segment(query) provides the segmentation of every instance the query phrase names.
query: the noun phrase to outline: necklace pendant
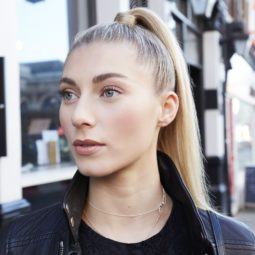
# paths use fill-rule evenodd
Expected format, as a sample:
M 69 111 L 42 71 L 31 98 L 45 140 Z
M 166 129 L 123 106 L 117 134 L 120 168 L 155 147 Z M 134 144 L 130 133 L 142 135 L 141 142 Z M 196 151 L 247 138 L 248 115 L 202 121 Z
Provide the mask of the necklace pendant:
M 161 213 L 162 208 L 164 204 L 162 202 L 159 207 L 159 213 Z

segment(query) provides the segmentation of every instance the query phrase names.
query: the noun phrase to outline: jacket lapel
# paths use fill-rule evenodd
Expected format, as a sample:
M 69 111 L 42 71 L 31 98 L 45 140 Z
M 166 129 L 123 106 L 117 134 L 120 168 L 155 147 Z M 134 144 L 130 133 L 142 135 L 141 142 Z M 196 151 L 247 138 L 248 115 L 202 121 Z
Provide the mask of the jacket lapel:
M 157 156 L 160 176 L 161 182 L 169 196 L 176 199 L 182 204 L 184 212 L 186 216 L 188 227 L 192 241 L 192 245 L 194 246 L 194 250 L 198 251 L 203 252 L 211 249 L 209 239 L 205 227 L 198 211 L 199 210 L 196 206 L 180 174 L 171 158 L 165 153 L 157 150 Z

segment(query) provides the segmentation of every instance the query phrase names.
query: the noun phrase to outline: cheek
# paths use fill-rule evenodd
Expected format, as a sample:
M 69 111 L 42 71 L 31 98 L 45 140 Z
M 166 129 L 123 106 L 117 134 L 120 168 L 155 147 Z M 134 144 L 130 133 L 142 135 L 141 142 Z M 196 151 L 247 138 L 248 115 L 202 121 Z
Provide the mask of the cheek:
M 116 128 L 115 129 L 116 134 L 123 134 L 123 133 L 127 135 L 134 132 L 138 127 L 139 125 L 140 117 L 138 113 L 132 110 L 128 109 L 123 111 L 119 114 L 118 114 L 114 120 L 114 123 L 113 123 Z
M 145 106 L 133 104 L 131 105 L 126 105 L 125 107 L 121 107 L 113 116 L 111 123 L 112 127 L 111 129 L 114 136 L 122 137 L 125 136 L 129 138 L 134 138 L 137 136 L 141 135 L 145 130 L 146 126 L 150 125 L 152 112 L 147 108 Z
M 60 106 L 59 113 L 59 118 L 60 124 L 63 130 L 65 135 L 67 138 L 68 139 L 70 134 L 69 133 L 68 131 L 70 131 L 70 126 L 71 122 L 70 117 L 69 119 L 70 114 L 66 114 L 66 112 L 63 107 Z

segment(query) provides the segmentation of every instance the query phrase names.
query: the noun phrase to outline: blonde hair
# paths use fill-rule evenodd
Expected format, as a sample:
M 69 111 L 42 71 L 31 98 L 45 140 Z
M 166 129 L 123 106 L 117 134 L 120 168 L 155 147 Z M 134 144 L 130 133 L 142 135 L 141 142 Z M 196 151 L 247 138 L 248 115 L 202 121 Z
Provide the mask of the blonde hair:
M 152 11 L 143 7 L 138 7 L 124 12 L 118 13 L 112 23 L 104 24 L 99 24 L 77 34 L 67 57 L 77 47 L 97 41 L 112 42 L 118 41 L 119 42 L 123 41 L 135 46 L 137 50 L 137 62 L 152 67 L 155 79 L 155 92 L 159 94 L 167 90 L 175 90 L 179 99 L 179 108 L 176 116 L 173 122 L 167 126 L 160 129 L 158 139 L 157 149 L 163 151 L 172 159 L 181 175 L 188 190 L 196 206 L 203 209 L 209 209 L 214 210 L 211 204 L 208 193 L 203 161 L 203 155 L 201 149 L 201 144 L 197 116 L 193 97 L 191 84 L 185 61 L 182 52 L 174 35 L 163 21 Z

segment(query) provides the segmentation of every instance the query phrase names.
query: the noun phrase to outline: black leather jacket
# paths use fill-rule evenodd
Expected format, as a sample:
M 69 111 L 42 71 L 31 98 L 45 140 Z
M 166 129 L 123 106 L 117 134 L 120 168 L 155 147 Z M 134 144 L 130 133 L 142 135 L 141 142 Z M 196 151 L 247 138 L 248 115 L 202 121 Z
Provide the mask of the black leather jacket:
M 81 254 L 81 250 L 79 242 L 78 230 L 85 199 L 87 194 L 89 178 L 82 175 L 77 170 L 67 191 L 62 202 L 20 217 L 11 224 L 0 241 L 0 254 L 17 255 L 62 255 Z M 157 151 L 157 156 L 161 182 L 168 194 L 180 201 L 187 216 L 188 222 L 187 228 L 189 229 L 193 247 L 191 254 L 196 255 L 208 254 L 213 255 L 255 255 L 255 235 L 245 224 L 230 217 L 215 212 L 203 210 L 196 207 L 175 166 L 171 159 L 163 152 Z

